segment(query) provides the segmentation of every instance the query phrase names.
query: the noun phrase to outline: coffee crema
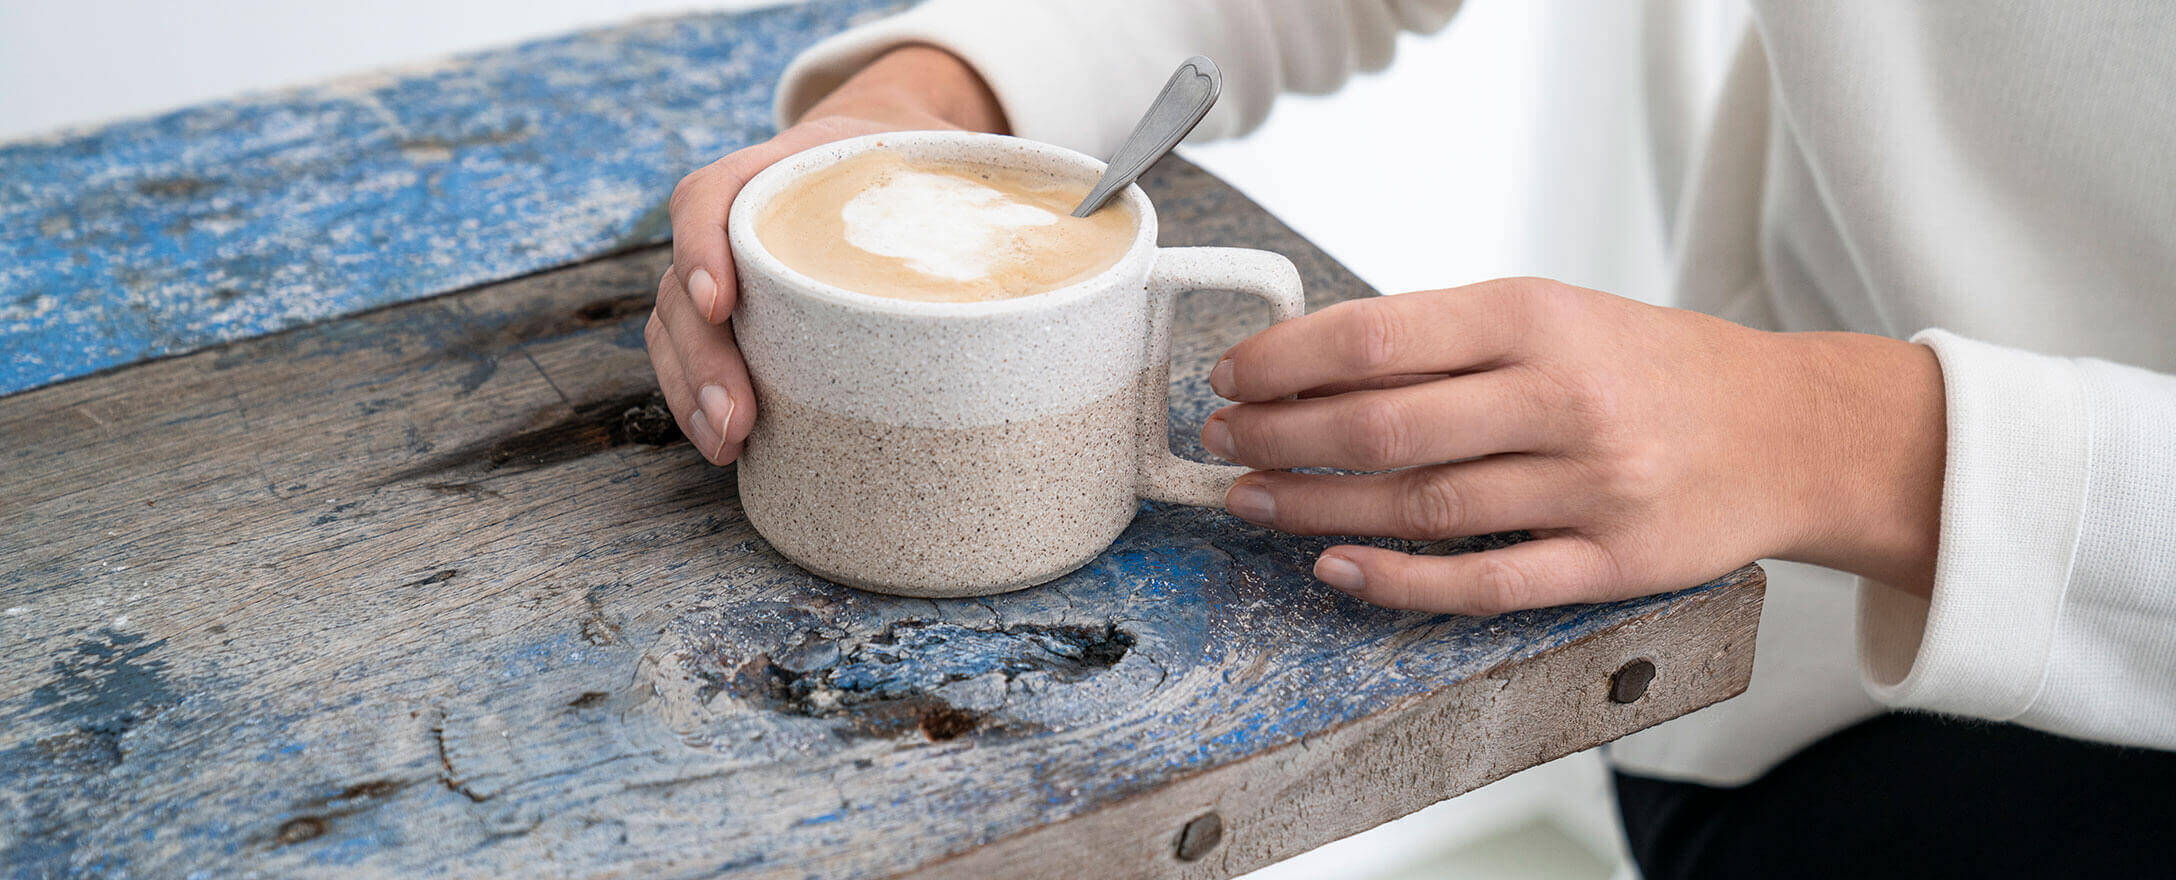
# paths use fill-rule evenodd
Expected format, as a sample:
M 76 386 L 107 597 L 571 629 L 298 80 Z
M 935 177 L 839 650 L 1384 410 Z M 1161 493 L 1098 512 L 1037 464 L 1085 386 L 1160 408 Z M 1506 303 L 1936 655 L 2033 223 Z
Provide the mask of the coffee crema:
M 918 301 L 961 302 L 998 300 L 1047 292 L 1093 277 L 1114 265 L 1132 245 L 1138 223 L 1128 207 L 1115 201 L 1086 219 L 1069 216 L 1093 182 L 1064 180 L 1047 174 L 973 163 L 912 160 L 885 149 L 859 154 L 794 181 L 772 199 L 757 219 L 755 233 L 762 246 L 787 266 L 818 281 L 863 294 Z

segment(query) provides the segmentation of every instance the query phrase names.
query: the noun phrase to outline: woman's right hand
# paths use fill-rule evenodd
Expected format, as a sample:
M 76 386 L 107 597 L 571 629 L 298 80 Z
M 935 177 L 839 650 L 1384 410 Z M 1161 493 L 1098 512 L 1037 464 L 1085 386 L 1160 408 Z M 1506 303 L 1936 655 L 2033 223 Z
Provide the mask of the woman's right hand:
M 737 300 L 736 280 L 726 235 L 726 220 L 735 196 L 750 178 L 777 161 L 824 143 L 884 131 L 958 129 L 1004 132 L 1006 123 L 994 96 L 973 69 L 949 53 L 927 46 L 906 46 L 887 53 L 816 104 L 797 123 L 766 142 L 739 150 L 684 177 L 675 188 L 669 204 L 673 233 L 673 263 L 664 274 L 644 337 L 659 384 L 683 433 L 713 465 L 734 462 L 757 414 L 751 385 L 729 320 Z

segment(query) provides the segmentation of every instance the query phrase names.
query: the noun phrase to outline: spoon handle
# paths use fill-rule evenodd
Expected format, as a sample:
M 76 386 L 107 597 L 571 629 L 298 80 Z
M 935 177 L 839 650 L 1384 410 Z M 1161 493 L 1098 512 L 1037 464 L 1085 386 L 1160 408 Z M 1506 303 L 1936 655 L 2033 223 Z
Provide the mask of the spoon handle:
M 1129 185 L 1152 164 L 1179 143 L 1204 117 L 1221 92 L 1221 72 L 1210 58 L 1196 55 L 1185 60 L 1167 82 L 1159 95 L 1112 157 L 1095 186 L 1072 213 L 1073 217 L 1087 217 L 1102 206 L 1114 194 Z

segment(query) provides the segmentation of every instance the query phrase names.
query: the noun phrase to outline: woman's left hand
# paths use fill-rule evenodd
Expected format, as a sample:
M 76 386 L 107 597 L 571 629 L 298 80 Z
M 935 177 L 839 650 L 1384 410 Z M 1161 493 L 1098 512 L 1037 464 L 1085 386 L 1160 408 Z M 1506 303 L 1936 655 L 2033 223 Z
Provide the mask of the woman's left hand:
M 1528 529 L 1536 538 L 1507 548 L 1453 556 L 1418 556 L 1344 544 L 1324 551 L 1314 570 L 1323 581 L 1379 605 L 1472 614 L 1630 597 L 1698 584 L 1755 558 L 1782 557 L 1830 565 L 1925 593 L 1931 585 L 1945 447 L 1941 374 L 1931 349 L 1890 338 L 1850 333 L 1779 334 L 1540 279 L 1507 279 L 1463 287 L 1346 302 L 1268 329 L 1234 347 L 1212 371 L 1212 387 L 1235 404 L 1211 416 L 1201 435 L 1210 452 L 1253 468 L 1226 496 L 1232 514 L 1293 533 L 1434 539 Z M 1376 471 L 1351 476 L 1289 473 L 1300 466 Z

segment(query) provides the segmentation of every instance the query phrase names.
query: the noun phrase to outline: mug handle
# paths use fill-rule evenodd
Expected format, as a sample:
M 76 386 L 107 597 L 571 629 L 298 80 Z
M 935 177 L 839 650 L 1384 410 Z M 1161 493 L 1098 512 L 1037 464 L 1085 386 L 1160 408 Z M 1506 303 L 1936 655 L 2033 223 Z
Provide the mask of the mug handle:
M 1261 250 L 1215 247 L 1160 248 L 1148 285 L 1149 332 L 1147 381 L 1150 390 L 1143 394 L 1137 425 L 1140 445 L 1138 494 L 1145 499 L 1204 507 L 1221 507 L 1233 482 L 1249 470 L 1244 467 L 1195 462 L 1175 456 L 1169 448 L 1169 370 L 1173 306 L 1179 293 L 1200 290 L 1225 290 L 1249 294 L 1269 302 L 1275 323 L 1298 317 L 1306 310 L 1301 281 L 1295 266 L 1284 256 Z

